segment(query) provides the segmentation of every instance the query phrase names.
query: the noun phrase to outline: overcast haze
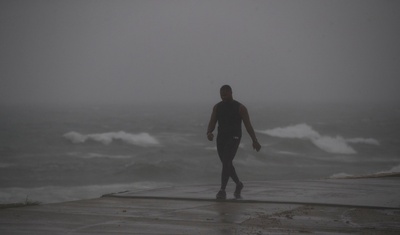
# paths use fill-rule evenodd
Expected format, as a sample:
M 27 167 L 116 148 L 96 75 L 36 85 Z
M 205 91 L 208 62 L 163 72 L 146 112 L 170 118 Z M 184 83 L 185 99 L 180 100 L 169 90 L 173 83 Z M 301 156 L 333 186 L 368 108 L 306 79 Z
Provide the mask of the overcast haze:
M 171 1 L 167 0 L 151 1 L 84 1 L 29 1 L 1 0 L 0 5 L 0 95 L 1 103 L 115 103 L 194 102 L 216 102 L 221 84 L 231 84 L 234 90 L 234 97 L 242 101 L 283 102 L 347 102 L 354 101 L 377 102 L 400 101 L 400 1 L 377 0 L 327 1 L 320 0 L 266 1 L 238 1 L 234 0 L 218 1 Z

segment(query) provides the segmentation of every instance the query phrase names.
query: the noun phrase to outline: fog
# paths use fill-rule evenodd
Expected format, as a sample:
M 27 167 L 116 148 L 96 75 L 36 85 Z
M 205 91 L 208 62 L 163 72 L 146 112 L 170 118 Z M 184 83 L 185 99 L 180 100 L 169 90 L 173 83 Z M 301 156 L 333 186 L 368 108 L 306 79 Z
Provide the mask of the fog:
M 1 0 L 0 8 L 0 104 L 67 103 L 187 103 L 214 102 L 218 100 L 220 85 L 229 84 L 233 87 L 235 99 L 247 102 L 373 102 L 380 103 L 400 101 L 400 13 L 400 2 L 393 0 L 335 0 L 301 0 L 249 1 L 225 0 L 173 1 L 169 0 L 127 1 L 84 0 L 54 1 L 31 1 Z

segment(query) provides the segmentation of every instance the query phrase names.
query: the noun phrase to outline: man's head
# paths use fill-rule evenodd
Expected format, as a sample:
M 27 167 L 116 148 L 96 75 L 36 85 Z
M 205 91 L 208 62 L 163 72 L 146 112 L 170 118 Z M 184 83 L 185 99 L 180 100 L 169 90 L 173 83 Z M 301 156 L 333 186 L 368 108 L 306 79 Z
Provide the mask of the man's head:
M 224 101 L 228 101 L 233 100 L 232 92 L 232 88 L 228 85 L 223 85 L 220 89 L 220 95 L 222 100 Z

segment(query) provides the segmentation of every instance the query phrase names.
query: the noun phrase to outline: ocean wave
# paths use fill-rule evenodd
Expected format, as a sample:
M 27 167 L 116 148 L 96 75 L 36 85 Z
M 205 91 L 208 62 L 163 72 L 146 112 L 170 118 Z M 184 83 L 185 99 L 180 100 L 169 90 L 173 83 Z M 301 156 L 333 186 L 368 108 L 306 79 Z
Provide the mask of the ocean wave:
M 115 159 L 129 159 L 133 157 L 129 155 L 111 155 L 96 153 L 84 153 L 70 152 L 72 153 L 68 153 L 67 155 L 76 157 L 86 159 L 102 158 Z
M 90 134 L 82 134 L 77 132 L 71 131 L 62 136 L 74 144 L 80 144 L 90 140 L 91 141 L 99 142 L 105 145 L 111 144 L 114 140 L 118 140 L 128 144 L 144 147 L 156 146 L 160 145 L 159 141 L 154 137 L 147 133 L 143 133 L 135 134 L 127 133 L 123 131 L 115 132 L 100 133 Z
M 389 170 L 388 171 L 384 171 L 378 172 L 378 174 L 387 173 L 400 173 L 400 165 L 393 167 Z
M 345 173 L 341 173 L 334 174 L 328 178 L 333 179 L 353 179 L 370 178 L 374 178 L 393 177 L 400 177 L 400 165 L 393 167 L 390 170 L 386 171 L 382 171 L 370 174 L 360 175 L 353 175 Z
M 283 138 L 290 138 L 309 139 L 316 138 L 320 137 L 320 134 L 314 130 L 309 126 L 306 124 L 299 124 L 295 125 L 286 127 L 280 127 L 269 130 L 261 131 L 258 132 L 263 133 L 271 136 Z
M 350 146 L 349 146 L 344 138 L 340 136 L 335 137 L 325 136 L 320 136 L 319 138 L 311 139 L 311 142 L 319 148 L 329 153 L 344 154 L 354 154 L 358 152 Z
M 313 144 L 322 150 L 329 153 L 342 154 L 354 154 L 358 152 L 348 144 L 366 144 L 379 145 L 379 142 L 377 140 L 370 138 L 353 138 L 347 139 L 340 136 L 333 137 L 324 135 L 322 135 L 316 131 L 310 126 L 306 124 L 298 124 L 292 126 L 284 127 L 280 127 L 268 130 L 258 131 L 259 133 L 266 134 L 273 137 L 286 138 L 293 138 L 310 140 Z
M 342 172 L 341 173 L 337 173 L 330 176 L 329 178 L 332 179 L 343 179 L 351 177 L 354 177 L 354 175 L 349 174 Z

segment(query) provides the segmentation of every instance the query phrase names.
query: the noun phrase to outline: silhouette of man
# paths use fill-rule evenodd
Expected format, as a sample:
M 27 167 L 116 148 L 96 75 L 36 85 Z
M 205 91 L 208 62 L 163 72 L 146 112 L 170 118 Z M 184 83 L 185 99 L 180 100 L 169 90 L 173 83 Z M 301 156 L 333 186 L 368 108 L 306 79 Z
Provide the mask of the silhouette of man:
M 225 190 L 230 177 L 236 184 L 236 188 L 234 194 L 235 198 L 241 198 L 241 191 L 244 187 L 242 182 L 239 179 L 233 165 L 233 160 L 236 154 L 242 135 L 242 122 L 244 123 L 245 127 L 253 142 L 253 147 L 257 152 L 261 149 L 261 145 L 258 142 L 253 128 L 251 124 L 249 115 L 246 107 L 237 101 L 233 99 L 231 86 L 225 85 L 220 88 L 220 94 L 222 101 L 216 104 L 213 108 L 207 131 L 207 137 L 209 141 L 213 141 L 214 137 L 213 132 L 218 121 L 217 151 L 222 164 L 221 184 L 221 188 L 215 197 L 218 199 L 226 199 L 226 194 Z

